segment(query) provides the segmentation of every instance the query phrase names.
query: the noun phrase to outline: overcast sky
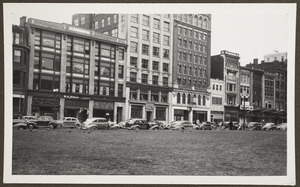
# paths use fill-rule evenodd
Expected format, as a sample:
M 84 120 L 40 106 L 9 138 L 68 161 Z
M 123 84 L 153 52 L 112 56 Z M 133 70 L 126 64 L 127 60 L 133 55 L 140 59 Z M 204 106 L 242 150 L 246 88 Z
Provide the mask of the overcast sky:
M 227 50 L 232 52 L 239 53 L 241 66 L 253 61 L 254 58 L 258 58 L 260 62 L 265 54 L 275 53 L 274 51 L 284 52 L 288 51 L 288 13 L 279 6 L 270 6 L 265 4 L 265 8 L 260 4 L 255 6 L 251 5 L 240 4 L 237 6 L 219 5 L 217 6 L 211 5 L 207 7 L 202 5 L 195 10 L 195 6 L 186 7 L 185 12 L 198 13 L 211 13 L 212 17 L 211 40 L 211 54 L 215 55 L 219 54 L 221 50 Z M 85 13 L 118 12 L 122 13 L 133 12 L 134 8 L 127 10 L 125 6 L 116 8 L 105 8 L 104 10 L 102 5 L 99 9 L 95 9 L 95 6 L 77 6 L 71 7 L 67 5 L 68 8 L 58 12 L 57 9 L 63 9 L 61 5 L 56 4 L 57 7 L 51 8 L 53 4 L 45 6 L 38 6 L 35 3 L 35 9 L 23 5 L 19 9 L 15 5 L 15 9 L 10 15 L 13 24 L 19 24 L 19 18 L 24 15 L 28 18 L 33 18 L 51 21 L 61 23 L 67 23 L 71 24 L 71 18 L 74 13 Z M 177 5 L 172 8 L 176 12 L 182 12 L 182 8 Z M 155 11 L 165 11 L 169 9 L 160 7 L 152 10 Z M 147 5 L 147 9 L 143 12 L 148 13 L 150 8 Z

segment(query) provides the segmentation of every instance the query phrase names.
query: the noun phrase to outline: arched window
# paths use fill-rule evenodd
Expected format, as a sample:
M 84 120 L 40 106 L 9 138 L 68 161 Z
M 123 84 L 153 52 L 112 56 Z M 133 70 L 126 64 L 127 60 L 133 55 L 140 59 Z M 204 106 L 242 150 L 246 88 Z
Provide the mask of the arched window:
M 193 25 L 197 26 L 198 24 L 198 18 L 196 14 L 193 21 Z
M 191 104 L 191 95 L 189 93 L 187 99 L 187 104 Z
M 186 104 L 186 95 L 185 94 L 186 93 L 182 94 L 182 104 Z
M 203 25 L 204 28 L 207 28 L 207 20 L 208 19 L 204 18 Z
M 198 98 L 198 105 L 201 105 L 201 95 L 199 95 Z
M 184 14 L 183 18 L 183 22 L 187 22 L 188 16 L 187 14 Z
M 203 96 L 203 100 L 202 103 L 204 107 L 206 104 L 206 98 L 207 97 Z
M 199 27 L 202 27 L 202 21 L 203 23 L 202 17 L 199 17 L 198 24 Z
M 189 15 L 189 18 L 188 23 L 191 24 L 193 23 L 193 16 L 191 15 Z
M 179 92 L 178 94 L 177 92 L 177 103 L 180 104 L 180 97 L 181 97 Z
M 178 20 L 182 21 L 182 14 L 178 14 Z

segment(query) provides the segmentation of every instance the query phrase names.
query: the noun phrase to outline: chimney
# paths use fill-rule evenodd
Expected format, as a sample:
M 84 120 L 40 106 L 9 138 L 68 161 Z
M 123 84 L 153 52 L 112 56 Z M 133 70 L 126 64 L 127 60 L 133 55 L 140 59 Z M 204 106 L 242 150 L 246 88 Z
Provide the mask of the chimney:
M 25 27 L 26 20 L 26 16 L 24 16 L 20 18 L 20 27 Z
M 265 61 L 263 60 L 261 60 L 261 64 L 265 63 Z
M 257 65 L 258 63 L 258 59 L 256 58 L 254 59 L 253 60 L 253 64 Z

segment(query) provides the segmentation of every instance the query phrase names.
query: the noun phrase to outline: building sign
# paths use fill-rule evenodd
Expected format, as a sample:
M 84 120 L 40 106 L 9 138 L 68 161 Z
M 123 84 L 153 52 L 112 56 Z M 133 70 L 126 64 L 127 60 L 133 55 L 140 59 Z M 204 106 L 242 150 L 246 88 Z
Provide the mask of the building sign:
M 113 110 L 114 108 L 114 103 L 112 102 L 99 101 L 95 101 L 94 104 L 94 108 L 99 109 Z
M 87 100 L 79 100 L 69 99 L 65 99 L 65 106 L 68 107 L 84 108 L 89 108 L 89 101 Z
M 32 105 L 59 105 L 59 98 L 55 98 L 39 97 L 33 97 L 32 100 Z
M 253 110 L 253 106 L 245 106 L 245 110 Z M 244 110 L 244 106 L 242 105 L 240 105 L 240 110 Z

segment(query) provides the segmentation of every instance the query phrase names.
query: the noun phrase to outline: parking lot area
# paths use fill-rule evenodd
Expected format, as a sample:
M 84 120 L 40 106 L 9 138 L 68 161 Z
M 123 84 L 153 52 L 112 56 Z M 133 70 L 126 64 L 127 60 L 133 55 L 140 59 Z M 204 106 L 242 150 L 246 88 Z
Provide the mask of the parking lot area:
M 45 130 L 40 129 L 36 130 L 13 130 L 13 148 L 12 171 L 12 175 L 190 175 L 235 176 L 239 175 L 244 176 L 269 176 L 286 175 L 287 163 L 287 140 L 286 131 L 238 131 L 216 130 L 200 131 L 202 130 L 188 130 L 183 131 L 177 130 L 157 130 L 153 131 L 143 130 L 104 130 L 86 131 L 78 129 L 61 129 Z

